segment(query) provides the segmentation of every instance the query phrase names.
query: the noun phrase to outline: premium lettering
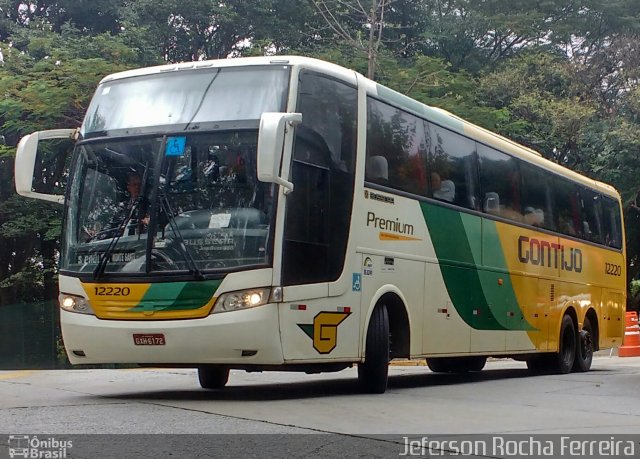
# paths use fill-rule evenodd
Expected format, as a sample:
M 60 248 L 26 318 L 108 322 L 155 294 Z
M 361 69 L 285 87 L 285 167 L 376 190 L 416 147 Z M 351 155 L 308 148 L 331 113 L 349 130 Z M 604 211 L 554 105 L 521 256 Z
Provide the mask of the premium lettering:
M 521 235 L 518 239 L 518 257 L 520 262 L 540 266 L 553 268 L 580 273 L 583 268 L 583 259 L 581 250 L 577 248 L 567 248 L 561 244 L 536 239 Z
M 368 212 L 367 217 L 367 226 L 372 226 L 378 229 L 382 230 L 386 230 L 396 232 L 401 234 L 414 235 L 414 229 L 413 225 L 409 224 L 403 223 L 397 218 L 394 220 L 380 218 L 376 216 L 374 212 Z

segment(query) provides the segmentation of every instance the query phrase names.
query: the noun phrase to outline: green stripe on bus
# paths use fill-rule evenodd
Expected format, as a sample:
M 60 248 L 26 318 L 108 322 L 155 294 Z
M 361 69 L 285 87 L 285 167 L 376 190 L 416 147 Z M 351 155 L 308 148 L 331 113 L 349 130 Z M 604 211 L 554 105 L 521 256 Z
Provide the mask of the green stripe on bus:
M 450 298 L 457 312 L 468 325 L 476 329 L 487 330 L 534 330 L 523 318 L 523 314 L 519 306 L 510 277 L 506 269 L 506 264 L 496 229 L 495 222 L 447 208 L 423 202 L 421 207 L 440 265 L 440 269 Z M 485 250 L 492 250 L 492 259 L 499 261 L 496 267 L 504 272 L 491 271 L 482 269 L 482 251 L 483 243 Z
M 212 281 L 192 282 L 181 282 L 153 283 L 147 291 L 138 305 L 129 310 L 133 312 L 138 311 L 144 311 L 150 308 L 156 311 L 172 311 L 197 309 L 203 306 L 209 302 L 222 282 L 221 280 L 210 280 Z
M 480 234 L 481 222 L 480 218 L 472 216 L 444 207 L 422 202 L 421 207 L 433 244 L 447 291 L 456 310 L 463 320 L 474 329 L 485 330 L 504 330 L 508 328 L 497 320 L 487 302 L 478 269 L 481 238 Z M 469 234 L 475 235 L 470 239 Z

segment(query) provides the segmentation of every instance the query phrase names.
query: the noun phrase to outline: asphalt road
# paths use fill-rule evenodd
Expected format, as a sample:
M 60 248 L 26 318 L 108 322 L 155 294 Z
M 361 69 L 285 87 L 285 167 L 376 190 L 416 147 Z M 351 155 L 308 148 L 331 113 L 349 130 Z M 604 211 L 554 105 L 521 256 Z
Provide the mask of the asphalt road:
M 391 366 L 388 391 L 382 395 L 367 395 L 358 393 L 355 369 L 315 375 L 277 372 L 259 374 L 232 370 L 229 385 L 222 391 L 200 390 L 195 370 L 164 369 L 36 371 L 0 371 L 0 435 L 25 434 L 55 435 L 86 434 L 335 434 L 330 438 L 365 439 L 387 434 L 401 438 L 406 435 L 499 434 L 539 435 L 544 434 L 637 434 L 640 430 L 640 358 L 595 356 L 591 372 L 562 375 L 530 375 L 524 363 L 507 360 L 489 361 L 483 372 L 463 375 L 433 374 L 425 366 Z

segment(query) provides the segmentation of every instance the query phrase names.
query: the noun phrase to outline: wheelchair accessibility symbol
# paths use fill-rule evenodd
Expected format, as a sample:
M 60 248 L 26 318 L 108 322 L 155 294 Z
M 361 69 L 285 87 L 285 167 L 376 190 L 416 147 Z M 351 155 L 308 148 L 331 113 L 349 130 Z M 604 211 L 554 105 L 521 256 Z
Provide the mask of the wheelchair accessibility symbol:
M 352 288 L 353 291 L 357 291 L 357 292 L 361 291 L 361 274 L 359 273 L 353 273 Z
M 184 155 L 186 144 L 186 137 L 182 136 L 178 137 L 168 137 L 167 139 L 165 151 L 165 156 L 177 156 L 179 157 Z

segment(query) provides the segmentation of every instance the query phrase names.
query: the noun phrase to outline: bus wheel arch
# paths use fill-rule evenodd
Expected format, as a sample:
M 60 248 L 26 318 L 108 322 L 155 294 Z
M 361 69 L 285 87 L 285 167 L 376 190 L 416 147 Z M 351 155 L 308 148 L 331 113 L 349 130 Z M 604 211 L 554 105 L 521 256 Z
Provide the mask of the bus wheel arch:
M 375 296 L 369 311 L 369 316 L 364 330 L 368 330 L 368 326 L 374 311 L 376 307 L 383 305 L 386 307 L 389 323 L 390 345 L 390 359 L 397 358 L 410 358 L 410 320 L 405 301 L 401 293 L 394 289 L 383 292 L 379 292 Z M 363 333 L 362 342 L 363 355 L 366 352 L 366 333 Z

